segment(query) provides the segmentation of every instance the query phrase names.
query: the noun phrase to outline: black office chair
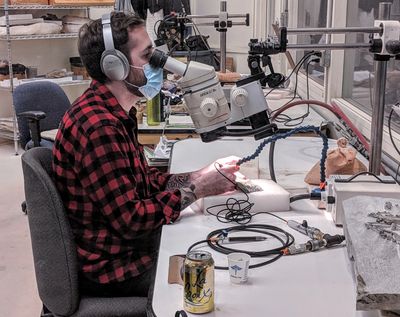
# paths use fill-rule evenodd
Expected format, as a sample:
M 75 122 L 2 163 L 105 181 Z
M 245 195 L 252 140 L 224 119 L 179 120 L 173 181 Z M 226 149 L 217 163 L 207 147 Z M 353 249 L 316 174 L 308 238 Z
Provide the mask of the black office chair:
M 16 88 L 13 94 L 13 101 L 17 117 L 20 143 L 25 150 L 35 147 L 42 146 L 52 148 L 53 144 L 52 140 L 46 140 L 41 138 L 41 132 L 49 130 L 57 129 L 62 118 L 65 113 L 71 105 L 68 98 L 60 86 L 54 83 L 46 81 L 40 81 L 21 85 Z
M 26 200 L 29 211 L 28 215 L 37 285 L 40 297 L 43 304 L 42 317 L 62 316 L 67 317 L 142 317 L 146 316 L 147 297 L 126 297 L 106 298 L 80 297 L 78 287 L 78 269 L 76 249 L 72 233 L 62 201 L 56 188 L 50 176 L 51 170 L 52 152 L 49 148 L 38 147 L 26 151 L 22 156 L 22 162 Z
M 13 101 L 17 117 L 20 143 L 25 150 L 40 146 L 52 148 L 54 141 L 41 138 L 41 132 L 58 128 L 62 117 L 71 105 L 68 98 L 60 86 L 54 83 L 45 81 L 34 82 L 21 85 L 16 88 L 13 94 Z M 24 213 L 27 214 L 26 202 L 21 202 L 21 208 Z

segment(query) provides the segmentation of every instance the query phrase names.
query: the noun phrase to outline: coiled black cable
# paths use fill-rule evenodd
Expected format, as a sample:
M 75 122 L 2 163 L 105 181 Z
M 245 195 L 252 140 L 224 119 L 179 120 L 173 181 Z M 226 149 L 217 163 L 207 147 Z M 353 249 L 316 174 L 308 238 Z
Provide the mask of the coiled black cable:
M 224 204 L 219 204 L 208 207 L 206 210 L 207 213 L 216 217 L 219 222 L 226 223 L 235 222 L 239 224 L 244 224 L 249 223 L 254 215 L 249 212 L 254 205 L 254 203 L 250 202 L 247 193 L 243 191 L 240 187 L 238 187 L 246 197 L 245 199 L 228 198 Z M 214 213 L 211 211 L 216 208 L 218 208 L 218 212 Z
M 254 204 L 250 202 L 248 194 L 240 187 L 237 188 L 246 196 L 246 199 L 242 199 L 228 198 L 225 204 L 214 205 L 207 208 L 206 212 L 216 217 L 218 221 L 224 223 L 235 222 L 241 225 L 220 229 L 210 232 L 205 240 L 198 241 L 190 246 L 187 252 L 191 250 L 196 246 L 206 242 L 210 248 L 220 253 L 227 254 L 234 252 L 242 252 L 246 253 L 252 257 L 266 257 L 273 256 L 271 259 L 257 264 L 250 265 L 249 268 L 257 268 L 274 262 L 280 258 L 283 254 L 283 250 L 294 243 L 294 238 L 291 234 L 280 228 L 275 226 L 263 224 L 247 224 L 255 215 L 262 214 L 267 214 L 277 218 L 286 223 L 285 219 L 269 212 L 260 212 L 252 214 L 249 212 Z M 281 243 L 280 247 L 257 252 L 240 250 L 229 248 L 221 245 L 222 240 L 230 233 L 239 231 L 247 231 L 260 233 L 274 238 Z M 214 166 L 220 175 L 221 175 L 227 180 L 234 184 L 236 184 L 221 172 L 216 163 L 215 162 Z M 214 208 L 219 208 L 224 207 L 215 214 L 210 211 Z M 228 267 L 216 266 L 215 269 L 228 270 Z
M 235 222 L 238 224 L 246 224 L 250 222 L 255 215 L 262 214 L 267 214 L 277 218 L 285 222 L 287 222 L 286 220 L 270 212 L 266 212 L 250 213 L 251 210 L 255 203 L 250 202 L 248 194 L 239 186 L 235 182 L 231 180 L 225 175 L 221 172 L 216 163 L 215 162 L 214 166 L 218 173 L 222 176 L 228 181 L 234 184 L 238 190 L 239 190 L 245 195 L 245 199 L 228 198 L 224 204 L 219 204 L 208 207 L 206 210 L 207 213 L 216 217 L 219 222 L 226 223 Z M 219 208 L 218 212 L 215 213 L 211 211 L 216 208 Z
M 266 261 L 256 264 L 250 265 L 249 269 L 256 268 L 270 264 L 278 260 L 283 254 L 283 250 L 294 243 L 294 237 L 286 231 L 278 227 L 264 224 L 249 224 L 247 225 L 242 225 L 219 229 L 213 231 L 209 233 L 206 240 L 202 240 L 195 243 L 190 246 L 187 252 L 191 251 L 196 246 L 203 243 L 207 243 L 210 248 L 222 254 L 229 254 L 235 252 L 242 252 L 247 254 L 253 258 L 267 257 L 274 256 Z M 280 242 L 281 246 L 263 251 L 249 251 L 231 248 L 223 246 L 221 243 L 223 239 L 228 233 L 239 232 L 256 232 L 274 238 Z M 219 266 L 215 266 L 215 269 L 228 270 L 228 267 Z

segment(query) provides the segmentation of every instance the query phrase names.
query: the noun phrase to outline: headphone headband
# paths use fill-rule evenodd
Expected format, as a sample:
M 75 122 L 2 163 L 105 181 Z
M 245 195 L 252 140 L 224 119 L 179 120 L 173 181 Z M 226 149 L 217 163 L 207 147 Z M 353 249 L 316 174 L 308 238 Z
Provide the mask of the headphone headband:
M 106 52 L 108 50 L 113 50 L 115 49 L 113 40 L 111 24 L 111 13 L 107 13 L 102 15 L 102 16 L 103 38 Z
M 129 73 L 130 67 L 129 62 L 126 56 L 121 52 L 115 48 L 113 38 L 111 22 L 111 13 L 103 14 L 101 19 L 102 25 L 102 30 L 105 50 L 102 54 L 100 64 L 102 71 L 108 79 L 120 81 L 126 79 Z

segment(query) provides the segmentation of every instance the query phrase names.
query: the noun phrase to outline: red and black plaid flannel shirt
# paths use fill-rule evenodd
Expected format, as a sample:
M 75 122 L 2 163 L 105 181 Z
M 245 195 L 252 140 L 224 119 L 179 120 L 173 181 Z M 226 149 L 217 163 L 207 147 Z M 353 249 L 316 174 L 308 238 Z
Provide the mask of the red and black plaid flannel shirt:
M 93 81 L 91 85 L 64 116 L 56 138 L 53 153 L 53 176 L 64 203 L 72 228 L 77 246 L 77 251 L 82 273 L 89 279 L 99 283 L 119 282 L 141 274 L 152 266 L 153 256 L 156 251 L 154 237 L 155 229 L 178 218 L 180 211 L 180 190 L 164 191 L 169 175 L 149 168 L 145 160 L 142 147 L 137 140 L 137 123 L 135 115 L 136 109 L 132 109 L 128 115 L 105 85 Z

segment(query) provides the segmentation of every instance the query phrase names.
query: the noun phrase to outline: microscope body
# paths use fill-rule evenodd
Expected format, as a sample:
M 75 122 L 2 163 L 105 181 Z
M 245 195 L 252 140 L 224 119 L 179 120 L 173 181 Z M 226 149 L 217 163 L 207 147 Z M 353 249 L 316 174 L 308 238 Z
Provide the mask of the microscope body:
M 150 60 L 150 64 L 154 67 L 161 67 L 182 77 L 178 82 L 183 92 L 183 97 L 195 126 L 196 132 L 200 134 L 202 141 L 207 142 L 213 141 L 227 133 L 226 126 L 236 121 L 249 118 L 253 129 L 257 129 L 269 124 L 269 120 L 267 112 L 268 108 L 261 85 L 259 81 L 260 75 L 251 76 L 241 80 L 232 88 L 230 94 L 231 104 L 230 108 L 226 98 L 214 69 L 212 66 L 192 61 L 187 64 L 183 63 L 168 56 L 159 50 L 155 50 Z M 255 134 L 256 139 L 266 136 L 264 131 L 264 134 Z
M 196 62 L 189 62 L 186 70 L 179 82 L 187 108 L 196 128 L 196 130 L 200 135 L 225 127 L 227 121 L 229 120 L 231 113 L 230 109 L 217 76 L 213 67 L 208 65 L 203 64 Z

